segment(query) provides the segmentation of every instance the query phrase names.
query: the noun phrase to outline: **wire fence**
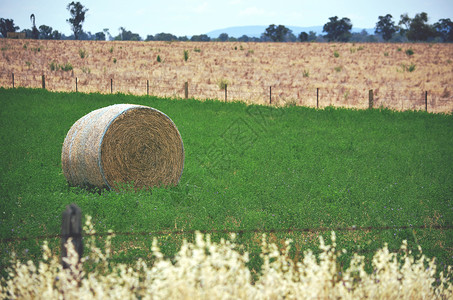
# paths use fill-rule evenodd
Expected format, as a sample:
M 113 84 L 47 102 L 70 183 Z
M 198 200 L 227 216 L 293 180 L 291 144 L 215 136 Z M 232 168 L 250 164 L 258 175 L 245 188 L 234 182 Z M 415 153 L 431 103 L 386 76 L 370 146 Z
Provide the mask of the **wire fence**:
M 61 262 L 64 268 L 68 268 L 67 262 L 63 258 L 67 257 L 67 253 L 65 243 L 71 238 L 74 248 L 78 252 L 79 257 L 83 257 L 84 248 L 83 245 L 83 237 L 98 237 L 117 236 L 136 237 L 140 236 L 144 237 L 175 236 L 192 236 L 198 232 L 204 234 L 229 234 L 234 233 L 240 236 L 246 234 L 266 234 L 268 235 L 282 233 L 288 234 L 301 233 L 312 233 L 316 235 L 322 232 L 332 231 L 339 232 L 370 232 L 394 230 L 394 231 L 411 230 L 415 238 L 415 230 L 453 230 L 453 225 L 390 226 L 372 227 L 374 226 L 352 226 L 329 228 L 330 227 L 307 228 L 289 228 L 285 229 L 281 228 L 271 229 L 225 229 L 195 230 L 171 230 L 155 231 L 133 232 L 105 232 L 83 233 L 82 228 L 82 213 L 79 207 L 75 203 L 67 206 L 62 215 L 61 230 L 61 234 L 34 236 L 36 237 L 16 237 L 1 239 L 0 242 L 4 249 L 18 242 L 24 242 L 33 240 L 37 242 L 45 240 L 57 239 L 61 239 L 60 250 Z M 359 249 L 356 253 L 364 254 L 375 253 L 376 249 L 368 247 L 364 249 Z M 0 273 L 8 268 L 8 264 L 0 263 Z M 395 254 L 402 249 L 388 249 Z M 300 251 L 296 251 L 295 255 L 300 257 L 304 254 Z M 128 247 L 134 247 L 132 242 L 128 242 Z M 126 257 L 118 259 L 129 261 Z M 175 256 L 170 256 L 169 259 L 175 259 Z M 340 266 L 343 267 L 343 261 Z M 442 262 L 445 268 L 447 266 Z
M 364 109 L 381 107 L 397 110 L 423 110 L 438 113 L 451 113 L 453 109 L 453 96 L 448 92 L 415 90 L 403 93 L 393 88 L 384 90 L 377 88 L 358 88 L 345 85 L 334 88 L 326 86 L 307 85 L 302 87 L 281 86 L 277 83 L 268 85 L 237 84 L 223 83 L 197 82 L 190 80 L 183 82 L 159 78 L 145 79 L 139 76 L 115 78 L 102 78 L 85 74 L 80 77 L 74 77 L 73 73 L 61 71 L 42 75 L 34 73 L 18 73 L 0 72 L 0 86 L 6 88 L 24 87 L 29 88 L 43 88 L 51 91 L 93 93 L 121 93 L 141 96 L 148 95 L 162 97 L 206 99 L 214 99 L 226 101 L 243 101 L 250 103 L 284 106 L 290 106 L 295 105 L 321 108 L 329 106 Z
M 40 242 L 45 240 L 58 239 L 65 241 L 70 237 L 77 241 L 75 243 L 75 248 L 84 249 L 79 246 L 83 243 L 83 237 L 98 237 L 102 238 L 110 236 L 118 237 L 122 236 L 130 238 L 145 237 L 150 238 L 155 237 L 182 236 L 186 237 L 195 235 L 197 232 L 205 235 L 222 234 L 236 234 L 238 237 L 246 234 L 265 234 L 269 237 L 272 234 L 281 234 L 310 233 L 316 236 L 321 233 L 326 232 L 359 232 L 394 231 L 411 230 L 415 236 L 414 230 L 434 230 L 438 231 L 449 230 L 453 230 L 453 225 L 441 225 L 423 226 L 388 226 L 374 227 L 370 226 L 364 227 L 356 226 L 328 228 L 330 227 L 306 228 L 270 229 L 228 229 L 218 230 L 214 229 L 210 230 L 169 230 L 155 231 L 133 232 L 102 232 L 78 234 L 64 234 L 44 235 L 32 237 L 18 237 L 3 239 L 0 240 L 3 245 L 19 242 L 33 241 Z M 353 252 L 361 255 L 374 254 L 378 248 L 383 246 L 377 247 L 359 247 Z M 130 262 L 130 258 L 125 257 L 114 258 L 116 262 L 122 261 L 126 262 Z M 439 247 L 434 247 L 428 248 L 424 247 L 422 251 L 438 251 Z M 303 251 L 294 251 L 295 257 L 301 257 L 304 255 Z M 401 248 L 388 248 L 390 252 L 397 253 L 401 251 Z M 126 243 L 133 249 L 137 249 L 132 240 Z M 0 270 L 5 270 L 9 264 L 0 264 Z M 63 245 L 60 250 L 62 256 L 66 256 Z M 177 256 L 165 256 L 172 261 Z M 83 256 L 83 250 L 78 255 Z M 446 268 L 447 264 L 441 262 Z M 65 243 L 61 241 L 61 246 Z M 343 261 L 340 266 L 343 267 Z
M 233 233 L 238 234 L 244 234 L 255 233 L 259 234 L 280 233 L 314 233 L 329 232 L 333 231 L 337 232 L 374 231 L 385 231 L 392 230 L 396 231 L 407 230 L 421 230 L 425 229 L 434 230 L 453 230 L 453 225 L 421 225 L 419 226 L 382 226 L 376 227 L 370 226 L 362 227 L 358 226 L 342 227 L 325 227 L 311 228 L 261 229 L 221 229 L 197 230 L 193 229 L 187 230 L 172 230 L 129 232 L 112 232 L 114 231 L 104 232 L 86 233 L 82 235 L 84 236 L 105 237 L 110 236 L 152 236 L 156 237 L 160 236 L 177 235 L 193 235 L 198 232 L 202 234 L 229 234 Z M 53 234 L 49 235 L 43 235 L 31 237 L 17 237 L 0 239 L 0 243 L 4 243 L 28 241 L 34 240 L 43 241 L 48 239 L 67 238 L 76 235 L 60 234 Z M 76 236 L 82 236 L 81 233 Z

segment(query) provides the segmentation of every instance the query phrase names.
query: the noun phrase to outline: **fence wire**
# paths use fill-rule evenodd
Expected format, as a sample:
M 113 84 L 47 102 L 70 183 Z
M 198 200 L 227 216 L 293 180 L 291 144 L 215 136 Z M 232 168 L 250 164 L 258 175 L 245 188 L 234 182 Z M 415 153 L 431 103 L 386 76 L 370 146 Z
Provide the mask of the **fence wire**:
M 237 234 L 260 233 L 260 234 L 275 233 L 315 233 L 333 231 L 337 232 L 360 231 L 377 231 L 400 230 L 413 230 L 418 229 L 441 230 L 453 230 L 453 225 L 429 225 L 422 225 L 420 226 L 387 226 L 375 227 L 371 226 L 365 227 L 358 226 L 342 227 L 335 227 L 331 228 L 327 227 L 309 228 L 298 228 L 276 229 L 221 229 L 199 230 L 194 229 L 188 230 L 173 230 L 151 231 L 129 232 L 107 232 L 85 233 L 82 236 L 93 236 L 97 237 L 116 236 L 155 236 L 178 235 L 192 235 L 198 232 L 204 234 L 229 234 L 233 233 Z M 60 234 L 55 234 L 51 235 L 44 235 L 32 237 L 17 237 L 2 239 L 0 239 L 0 243 L 4 243 L 34 240 L 42 240 L 68 237 Z
M 161 97 L 189 98 L 202 99 L 214 99 L 228 101 L 244 101 L 248 103 L 279 105 L 294 105 L 323 108 L 329 106 L 364 109 L 369 107 L 369 92 L 373 88 L 353 88 L 341 85 L 334 88 L 322 86 L 318 87 L 313 85 L 298 87 L 290 86 L 281 87 L 278 82 L 264 86 L 247 82 L 231 84 L 227 83 L 197 82 L 191 79 L 187 80 L 187 91 L 184 82 L 178 82 L 164 78 L 145 79 L 135 76 L 120 80 L 116 78 L 114 73 L 108 80 L 86 74 L 76 77 L 68 72 L 61 71 L 57 74 L 45 74 L 41 75 L 25 73 L 0 72 L 0 87 L 9 88 L 14 87 L 40 88 L 44 87 L 50 91 L 79 92 L 90 93 L 94 92 L 105 93 L 120 93 L 136 95 L 149 95 Z M 392 89 L 384 92 L 377 90 L 373 92 L 373 107 L 381 107 L 398 110 L 427 110 L 431 112 L 438 112 L 449 113 L 453 111 L 453 97 L 450 93 L 413 90 L 404 94 Z
M 375 231 L 400 230 L 414 230 L 418 229 L 439 230 L 453 230 L 453 225 L 439 226 L 441 225 L 427 226 L 390 226 L 372 227 L 374 226 L 362 227 L 356 226 L 328 228 L 329 227 L 309 228 L 270 229 L 250 229 L 234 230 L 230 229 L 216 230 L 185 230 L 169 231 L 171 230 L 144 232 L 106 232 L 86 233 L 81 235 L 87 237 L 93 236 L 96 237 L 119 236 L 137 237 L 138 236 L 157 236 L 180 235 L 193 235 L 198 232 L 204 234 L 229 234 L 233 233 L 239 235 L 250 233 L 268 234 L 277 233 L 317 233 L 330 231 L 341 232 Z M 61 238 L 67 238 L 69 237 L 59 234 L 53 235 L 45 235 L 33 237 L 21 237 L 2 239 L 0 240 L 1 244 L 14 242 L 34 240 L 38 241 L 43 240 Z M 375 253 L 378 248 L 360 247 L 353 252 L 361 255 Z M 126 263 L 131 261 L 127 258 L 114 258 L 117 263 L 122 261 Z M 297 257 L 302 257 L 305 253 L 301 250 L 296 250 L 294 254 Z M 447 267 L 447 263 L 440 262 L 438 267 L 444 266 L 438 271 L 445 271 Z M 0 263 L 0 272 L 3 272 L 10 265 Z M 399 253 L 401 248 L 391 248 L 387 249 L 392 253 Z M 164 257 L 173 261 L 177 257 L 174 255 Z M 438 248 L 428 248 L 424 247 L 424 252 L 433 250 Z M 345 266 L 342 260 L 340 264 L 341 269 Z M 318 252 L 315 248 L 315 253 Z

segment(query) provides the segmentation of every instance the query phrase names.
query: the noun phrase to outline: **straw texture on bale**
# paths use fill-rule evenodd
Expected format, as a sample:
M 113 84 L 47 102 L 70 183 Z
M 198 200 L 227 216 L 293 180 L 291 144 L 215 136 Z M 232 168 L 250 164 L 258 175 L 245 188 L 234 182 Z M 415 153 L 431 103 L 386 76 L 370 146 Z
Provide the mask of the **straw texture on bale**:
M 153 108 L 145 106 L 128 104 L 117 104 L 92 111 L 77 121 L 70 129 L 64 141 L 62 151 L 62 167 L 64 175 L 71 186 L 94 187 L 101 189 L 117 189 L 119 184 L 132 182 L 135 188 L 144 188 L 162 185 L 177 185 L 182 174 L 184 162 L 184 147 L 179 131 L 171 119 L 163 113 Z

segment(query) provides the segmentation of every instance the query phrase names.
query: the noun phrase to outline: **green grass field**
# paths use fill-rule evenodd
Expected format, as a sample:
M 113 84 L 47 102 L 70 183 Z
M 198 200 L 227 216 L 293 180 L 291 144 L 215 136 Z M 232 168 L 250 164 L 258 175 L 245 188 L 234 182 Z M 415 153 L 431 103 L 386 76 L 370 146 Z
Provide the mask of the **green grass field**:
M 337 246 L 351 251 L 373 251 L 387 243 L 390 249 L 398 249 L 405 238 L 413 250 L 418 243 L 426 255 L 438 257 L 440 266 L 453 265 L 453 230 L 437 230 L 430 226 L 453 226 L 453 116 L 420 112 L 395 112 L 387 110 L 354 110 L 327 108 L 322 110 L 300 107 L 279 108 L 212 101 L 181 100 L 131 96 L 119 94 L 111 95 L 67 93 L 55 93 L 34 89 L 1 89 L 0 96 L 0 239 L 59 234 L 61 214 L 67 204 L 77 203 L 85 214 L 93 217 L 97 231 L 135 232 L 209 230 L 263 230 L 296 228 L 381 227 L 397 227 L 391 230 L 337 231 Z M 69 188 L 61 171 L 61 147 L 67 132 L 74 122 L 92 110 L 117 103 L 131 103 L 151 106 L 167 114 L 176 124 L 183 139 L 186 157 L 183 174 L 179 186 L 168 188 L 155 188 L 151 191 L 132 191 L 92 193 L 78 188 Z M 119 236 L 114 239 L 115 259 L 132 262 L 138 257 L 148 258 L 149 236 Z M 329 231 L 299 233 L 269 233 L 270 240 L 281 244 L 285 238 L 293 238 L 295 255 L 318 244 L 318 235 L 330 237 Z M 37 257 L 42 240 L 4 242 L 0 245 L 2 267 L 7 266 L 9 254 L 14 250 L 22 259 Z M 191 238 L 188 234 L 159 236 L 163 252 L 171 256 L 178 247 L 182 237 Z M 237 237 L 253 254 L 259 246 L 260 233 L 249 232 Z M 427 229 L 398 229 L 399 226 L 428 226 Z M 57 252 L 59 240 L 51 241 Z M 213 239 L 225 235 L 214 234 Z

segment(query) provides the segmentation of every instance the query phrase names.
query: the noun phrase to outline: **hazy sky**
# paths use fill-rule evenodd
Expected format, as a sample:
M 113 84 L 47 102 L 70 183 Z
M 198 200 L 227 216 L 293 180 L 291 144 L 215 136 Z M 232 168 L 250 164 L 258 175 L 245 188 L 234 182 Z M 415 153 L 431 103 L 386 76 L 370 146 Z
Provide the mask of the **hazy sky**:
M 424 12 L 428 13 L 430 25 L 442 18 L 448 18 L 453 19 L 453 0 L 278 0 L 274 1 L 262 0 L 168 0 L 164 1 L 142 0 L 81 0 L 82 5 L 89 9 L 83 27 L 84 31 L 89 31 L 93 34 L 109 27 L 112 36 L 117 36 L 119 27 L 123 27 L 145 38 L 149 34 L 164 32 L 174 34 L 178 36 L 203 34 L 213 30 L 236 26 L 280 24 L 288 26 L 321 26 L 328 22 L 328 18 L 334 16 L 350 18 L 355 28 L 374 28 L 379 16 L 383 16 L 388 13 L 392 14 L 394 21 L 398 22 L 401 14 L 408 13 L 410 17 L 414 17 L 416 13 Z M 67 35 L 71 34 L 70 26 L 66 21 L 70 16 L 66 6 L 73 0 L 0 0 L 0 17 L 12 19 L 20 29 L 31 28 L 30 15 L 35 14 L 37 27 L 43 24 L 50 26 Z

